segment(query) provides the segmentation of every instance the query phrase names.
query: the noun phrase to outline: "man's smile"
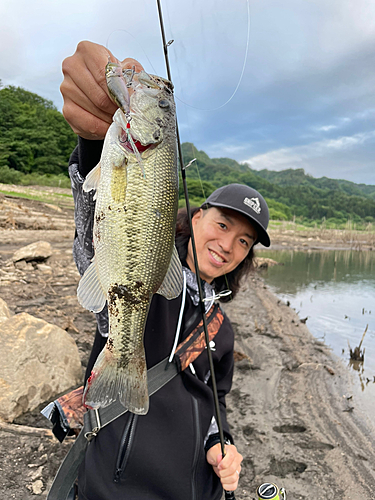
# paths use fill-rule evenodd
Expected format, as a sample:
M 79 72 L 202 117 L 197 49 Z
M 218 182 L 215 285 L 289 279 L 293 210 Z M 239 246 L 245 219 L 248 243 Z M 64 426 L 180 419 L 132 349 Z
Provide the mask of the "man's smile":
M 209 250 L 209 251 L 211 255 L 216 262 L 221 263 L 225 262 L 225 259 L 218 254 L 214 251 L 210 249 Z

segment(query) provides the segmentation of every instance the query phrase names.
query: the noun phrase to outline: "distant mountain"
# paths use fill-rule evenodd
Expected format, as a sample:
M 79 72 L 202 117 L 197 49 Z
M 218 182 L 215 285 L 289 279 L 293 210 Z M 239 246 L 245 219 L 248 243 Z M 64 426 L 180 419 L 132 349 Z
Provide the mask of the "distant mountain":
M 266 169 L 258 171 L 251 170 L 261 177 L 273 183 L 275 183 L 281 186 L 292 186 L 311 185 L 321 189 L 340 190 L 349 195 L 363 196 L 375 199 L 375 185 L 358 184 L 345 180 L 332 179 L 325 177 L 319 178 L 315 178 L 308 174 L 307 175 L 303 169 L 288 169 L 280 171 L 272 171 Z
M 303 169 L 289 169 L 279 172 L 267 170 L 257 171 L 250 168 L 245 164 L 240 164 L 233 159 L 223 158 L 210 158 L 204 151 L 198 151 L 192 143 L 183 143 L 182 148 L 185 165 L 195 157 L 197 161 L 187 169 L 188 184 L 192 187 L 196 203 L 202 202 L 214 189 L 229 183 L 244 183 L 258 190 L 267 200 L 272 218 L 289 220 L 295 216 L 301 219 L 314 220 L 330 219 L 334 222 L 345 223 L 348 219 L 365 222 L 375 222 L 375 186 L 354 183 L 343 180 L 330 179 L 326 177 L 316 179 L 305 173 Z M 200 183 L 204 181 L 204 196 Z

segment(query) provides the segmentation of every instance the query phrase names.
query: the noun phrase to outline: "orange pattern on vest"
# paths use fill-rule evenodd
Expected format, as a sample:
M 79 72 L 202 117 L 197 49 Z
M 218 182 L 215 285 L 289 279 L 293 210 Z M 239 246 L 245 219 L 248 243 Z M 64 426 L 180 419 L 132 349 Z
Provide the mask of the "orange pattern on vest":
M 203 319 L 189 336 L 184 341 L 180 343 L 176 351 L 176 355 L 179 359 L 181 371 L 185 370 L 190 363 L 194 362 L 197 358 L 204 350 L 206 346 L 205 337 L 203 329 Z M 210 341 L 216 336 L 224 320 L 224 316 L 219 306 L 212 305 L 206 316 L 207 320 L 207 328 Z

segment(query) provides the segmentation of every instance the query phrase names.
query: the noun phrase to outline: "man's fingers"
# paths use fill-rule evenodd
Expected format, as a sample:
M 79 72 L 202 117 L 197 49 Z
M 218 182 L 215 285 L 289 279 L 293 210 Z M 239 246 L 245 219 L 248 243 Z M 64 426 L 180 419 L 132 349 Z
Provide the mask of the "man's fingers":
M 65 118 L 75 133 L 83 138 L 95 140 L 103 139 L 110 125 L 107 121 L 103 121 L 84 109 L 79 107 L 74 103 L 70 101 L 65 101 L 62 111 Z
M 237 481 L 230 483 L 228 483 L 222 484 L 223 489 L 226 491 L 235 491 L 237 489 L 238 485 L 238 479 Z
M 223 470 L 219 472 L 221 482 L 224 489 L 228 491 L 233 491 L 237 489 L 241 470 L 241 466 L 237 464 L 237 468 L 234 469 L 234 472 L 232 466 L 227 469 Z
M 236 479 L 238 479 L 239 475 L 241 471 L 241 467 L 239 464 L 233 463 L 228 468 L 222 469 L 219 468 L 219 473 L 220 477 L 224 479 L 225 478 L 232 477 Z
M 123 69 L 132 69 L 133 67 L 135 68 L 135 72 L 139 72 L 143 70 L 144 70 L 143 66 L 136 60 L 132 58 L 126 58 L 120 63 Z
M 71 57 L 64 60 L 62 68 L 64 75 L 64 80 L 61 85 L 60 89 L 64 99 L 67 95 L 73 101 L 85 109 L 95 114 L 96 111 L 99 111 L 99 117 L 104 118 L 100 113 L 103 112 L 107 114 L 114 113 L 117 108 L 110 98 L 105 87 L 100 85 L 86 65 L 81 66 L 78 71 L 75 68 L 75 64 Z
M 118 62 L 117 58 L 106 48 L 104 46 L 88 41 L 82 41 L 77 46 L 76 53 L 71 57 L 76 57 L 80 62 L 82 66 L 86 66 L 87 71 L 91 74 L 92 78 L 96 85 L 100 86 L 105 93 L 107 93 L 107 88 L 105 74 L 105 68 L 109 60 L 113 62 Z
M 234 445 L 225 445 L 225 455 L 222 459 L 222 454 L 217 452 L 220 450 L 220 444 L 216 444 L 208 451 L 207 456 L 208 463 L 212 465 L 215 472 L 219 478 L 224 489 L 228 491 L 233 491 L 237 488 L 241 469 L 241 463 L 243 459 L 242 455 L 239 453 Z
M 111 99 L 108 91 L 105 73 L 105 69 L 108 61 L 117 62 L 125 69 L 134 67 L 137 72 L 143 69 L 140 63 L 134 59 L 128 58 L 120 63 L 107 48 L 101 45 L 86 41 L 82 41 L 77 46 L 75 53 L 63 61 L 62 68 L 64 76 L 60 89 L 64 99 L 63 114 L 73 131 L 82 137 L 89 139 L 103 139 L 112 121 L 113 114 L 117 111 L 117 106 Z

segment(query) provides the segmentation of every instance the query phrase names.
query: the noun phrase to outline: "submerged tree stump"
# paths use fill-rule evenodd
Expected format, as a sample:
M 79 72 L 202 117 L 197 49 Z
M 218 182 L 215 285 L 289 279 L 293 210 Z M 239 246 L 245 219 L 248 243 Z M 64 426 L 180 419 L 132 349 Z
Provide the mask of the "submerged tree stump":
M 361 350 L 361 347 L 366 333 L 368 329 L 368 323 L 362 337 L 359 346 L 355 347 L 352 351 L 348 340 L 348 344 L 350 353 L 350 359 L 353 361 L 357 361 L 363 363 L 364 359 L 365 349 Z

